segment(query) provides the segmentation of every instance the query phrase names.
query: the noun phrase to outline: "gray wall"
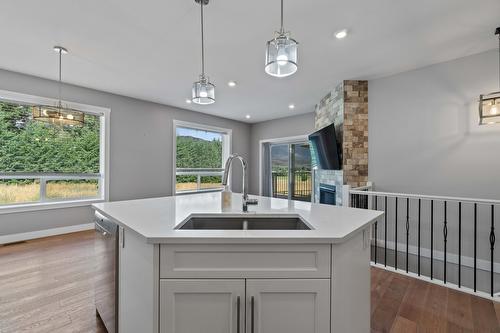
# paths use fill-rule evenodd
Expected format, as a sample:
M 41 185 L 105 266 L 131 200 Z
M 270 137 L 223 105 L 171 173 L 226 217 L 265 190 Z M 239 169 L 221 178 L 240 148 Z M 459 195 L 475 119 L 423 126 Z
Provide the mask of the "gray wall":
M 500 125 L 478 126 L 478 95 L 499 90 L 498 73 L 498 51 L 490 51 L 475 55 L 387 77 L 369 81 L 369 179 L 374 182 L 377 190 L 382 191 L 477 198 L 500 199 Z M 479 269 L 489 269 L 488 263 L 490 252 L 489 238 L 490 206 L 478 205 L 477 253 Z M 442 252 L 444 248 L 443 230 L 444 206 L 442 202 L 435 202 L 433 238 L 435 276 L 441 280 L 443 275 Z M 474 254 L 473 205 L 463 203 L 462 218 L 462 264 L 471 265 Z M 448 262 L 458 262 L 458 203 L 450 202 L 447 207 L 448 239 L 447 246 Z M 423 199 L 421 218 L 421 244 L 423 256 L 430 256 L 430 202 Z M 418 230 L 418 202 L 410 199 L 409 220 L 409 246 L 416 249 Z M 405 241 L 406 201 L 399 199 L 397 220 L 399 251 L 405 251 Z M 388 242 L 394 242 L 395 204 L 394 199 L 388 199 Z M 489 276 L 483 272 L 478 275 L 478 289 L 489 292 Z M 462 274 L 464 285 L 471 287 L 472 275 L 470 269 L 463 269 Z M 448 264 L 448 279 L 455 283 L 457 279 L 457 268 L 452 264 Z M 378 231 L 378 240 L 384 239 L 384 220 L 380 220 Z M 409 266 L 415 272 L 416 257 L 410 255 Z M 423 272 L 428 272 L 431 263 L 426 259 L 422 265 Z M 405 257 L 400 253 L 399 267 L 405 267 Z M 378 208 L 383 209 L 383 198 L 380 198 Z M 497 245 L 494 256 L 498 258 L 500 249 Z M 500 278 L 497 274 L 496 286 Z M 389 261 L 394 257 L 391 253 Z
M 259 141 L 261 140 L 288 137 L 292 136 L 305 135 L 314 132 L 314 123 L 315 117 L 314 112 L 305 114 L 277 119 L 269 121 L 253 124 L 251 128 L 250 143 L 250 155 L 249 170 L 250 174 L 249 179 L 249 192 L 253 194 L 258 194 L 259 190 Z
M 63 89 L 64 99 L 75 102 L 111 108 L 110 137 L 110 201 L 171 195 L 172 191 L 172 120 L 175 119 L 233 129 L 232 151 L 237 152 L 248 158 L 250 156 L 249 149 L 250 125 L 244 123 L 126 97 L 70 85 L 65 85 Z M 91 209 L 87 207 L 9 214 L 0 214 L 0 235 L 33 231 L 91 222 Z M 0 70 L 0 89 L 53 98 L 57 97 L 57 86 L 56 82 L 22 74 Z M 241 191 L 241 167 L 235 167 L 233 187 L 234 191 Z
M 498 90 L 498 51 L 490 51 L 479 54 L 384 78 L 369 81 L 369 179 L 375 183 L 377 190 L 396 192 L 500 199 L 500 125 L 477 126 L 479 94 Z

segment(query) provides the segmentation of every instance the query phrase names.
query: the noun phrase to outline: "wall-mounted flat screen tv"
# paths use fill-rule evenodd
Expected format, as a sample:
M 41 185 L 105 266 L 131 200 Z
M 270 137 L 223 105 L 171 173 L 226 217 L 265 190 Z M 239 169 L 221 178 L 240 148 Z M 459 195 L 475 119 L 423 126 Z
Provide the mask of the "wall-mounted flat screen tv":
M 333 123 L 309 135 L 311 157 L 314 165 L 321 169 L 330 170 L 340 170 L 341 168 L 339 146 L 338 148 L 336 137 L 334 124 Z

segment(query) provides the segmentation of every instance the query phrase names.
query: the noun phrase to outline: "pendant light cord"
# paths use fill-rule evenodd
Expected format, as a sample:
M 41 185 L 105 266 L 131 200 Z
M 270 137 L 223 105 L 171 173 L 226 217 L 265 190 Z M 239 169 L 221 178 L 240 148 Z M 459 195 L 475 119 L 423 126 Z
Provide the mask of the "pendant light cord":
M 281 0 L 281 24 L 280 33 L 284 34 L 284 22 L 283 5 L 283 0 Z
M 59 49 L 59 81 L 58 88 L 59 108 L 60 108 L 62 104 L 61 99 L 61 93 L 62 87 L 61 89 L 62 81 L 62 49 Z
M 202 67 L 202 76 L 204 79 L 205 75 L 204 56 L 204 24 L 203 5 L 205 0 L 200 0 L 201 12 L 201 49 Z

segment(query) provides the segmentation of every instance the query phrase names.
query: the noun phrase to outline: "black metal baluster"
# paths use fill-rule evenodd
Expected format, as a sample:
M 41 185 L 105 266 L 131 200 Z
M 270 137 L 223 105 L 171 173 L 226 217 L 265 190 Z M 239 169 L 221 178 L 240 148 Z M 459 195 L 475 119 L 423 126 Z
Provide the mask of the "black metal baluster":
M 398 251 L 397 234 L 397 230 L 398 212 L 398 197 L 396 197 L 395 200 L 395 270 L 397 270 L 397 261 Z
M 377 263 L 377 253 L 378 245 L 377 234 L 378 222 L 378 218 L 375 222 L 375 246 L 374 261 L 376 265 Z M 378 198 L 379 197 L 375 196 L 375 210 L 378 210 Z
M 430 266 L 431 264 L 430 271 L 430 278 L 432 281 L 433 277 L 433 231 L 434 213 L 433 215 L 434 207 L 434 202 L 435 201 L 431 200 L 431 217 L 430 215 L 431 224 L 430 228 L 431 234 L 430 233 L 431 239 L 431 245 L 430 243 L 431 251 L 431 255 Z
M 443 261 L 444 269 L 444 284 L 446 284 L 447 280 L 447 232 L 448 234 L 447 225 L 447 201 L 444 201 L 444 217 L 443 230 L 444 250 L 444 263 Z
M 459 213 L 458 220 L 459 226 L 458 234 L 459 232 L 458 239 L 459 244 L 458 251 L 458 286 L 460 289 L 461 285 L 461 236 L 462 230 L 461 232 L 462 218 L 462 204 L 463 203 L 459 202 L 458 213 Z
M 384 213 L 384 254 L 384 265 L 386 268 L 387 264 L 387 196 L 385 196 Z
M 495 238 L 494 217 L 494 210 L 495 206 L 491 204 L 491 227 L 489 239 L 490 241 L 490 257 L 491 255 L 490 262 L 491 265 L 490 270 L 490 285 L 491 295 L 493 298 L 494 290 L 494 248 L 496 237 Z
M 408 259 L 409 261 L 409 226 L 410 228 L 409 221 L 409 198 L 407 198 L 406 201 L 406 273 L 408 273 L 409 264 Z
M 477 290 L 477 203 L 474 203 L 474 275 L 474 292 L 478 291 Z
M 418 204 L 418 274 L 420 277 L 420 247 L 421 243 L 420 238 L 421 217 L 421 200 L 419 197 Z

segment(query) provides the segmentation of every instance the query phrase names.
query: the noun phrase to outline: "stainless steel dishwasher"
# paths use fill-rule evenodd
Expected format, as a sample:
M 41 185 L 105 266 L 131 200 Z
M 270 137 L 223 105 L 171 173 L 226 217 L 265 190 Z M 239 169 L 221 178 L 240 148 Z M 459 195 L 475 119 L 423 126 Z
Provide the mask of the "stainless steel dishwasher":
M 95 295 L 96 314 L 101 318 L 106 328 L 109 333 L 118 333 L 118 274 L 119 244 L 119 226 L 97 212 L 94 217 L 96 234 L 95 241 L 95 255 L 96 267 L 94 283 Z

